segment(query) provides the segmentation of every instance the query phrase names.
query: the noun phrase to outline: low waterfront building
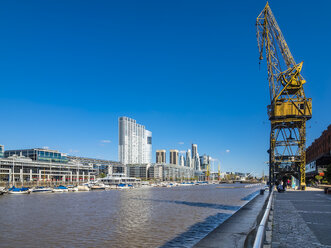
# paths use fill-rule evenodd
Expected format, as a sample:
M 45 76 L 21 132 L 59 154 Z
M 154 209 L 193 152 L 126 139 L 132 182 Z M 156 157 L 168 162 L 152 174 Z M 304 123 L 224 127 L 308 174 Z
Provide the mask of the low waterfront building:
M 67 163 L 68 161 L 67 155 L 56 150 L 52 150 L 45 148 L 34 148 L 30 149 L 24 149 L 10 150 L 6 150 L 4 153 L 4 157 L 7 158 L 14 155 L 18 156 L 22 156 L 30 158 L 34 161 L 56 162 L 61 163 Z
M 189 168 L 189 167 L 171 164 L 162 164 L 163 171 L 162 172 L 162 179 L 163 181 L 182 180 L 188 180 L 194 178 L 194 172 L 193 168 Z
M 148 170 L 150 166 L 150 164 L 128 164 L 127 167 L 127 176 L 130 177 L 134 177 L 139 178 L 145 180 L 149 179 L 148 178 Z
M 98 183 L 102 183 L 106 185 L 117 186 L 121 184 L 127 184 L 131 185 L 135 187 L 140 187 L 141 185 L 141 179 L 137 178 L 129 177 L 118 177 L 108 176 L 104 178 L 99 178 L 95 181 Z
M 153 164 L 153 165 L 149 167 L 148 172 L 148 178 L 151 179 L 159 180 L 163 180 L 163 168 L 162 164 Z
M 10 183 L 19 182 L 23 183 L 26 182 L 39 181 L 50 182 L 54 181 L 73 182 L 83 182 L 93 180 L 96 178 L 94 166 L 83 165 L 83 164 L 71 161 L 67 161 L 66 163 L 52 162 L 51 160 L 47 161 L 34 160 L 29 157 L 22 156 L 14 155 L 4 158 L 0 158 L 0 181 Z
M 140 164 L 128 165 L 127 171 L 129 177 L 135 177 L 143 179 L 141 180 L 151 179 L 165 181 L 179 180 L 181 179 L 186 180 L 194 178 L 194 172 L 193 168 L 189 168 L 189 167 L 172 164 L 161 163 L 153 164 Z
M 307 148 L 306 153 L 306 162 L 307 160 L 306 169 L 306 175 L 307 179 L 311 179 L 315 177 L 317 175 L 326 171 L 327 167 L 327 166 L 331 164 L 331 125 L 329 125 L 327 129 L 323 131 L 322 135 L 319 138 L 315 139 L 313 143 Z
M 92 158 L 81 157 L 75 156 L 68 156 L 69 161 L 75 161 L 80 163 L 84 165 L 91 166 L 91 164 L 96 171 L 97 175 L 99 175 L 102 173 L 109 176 L 126 176 L 126 166 L 120 163 L 120 162 L 108 160 Z

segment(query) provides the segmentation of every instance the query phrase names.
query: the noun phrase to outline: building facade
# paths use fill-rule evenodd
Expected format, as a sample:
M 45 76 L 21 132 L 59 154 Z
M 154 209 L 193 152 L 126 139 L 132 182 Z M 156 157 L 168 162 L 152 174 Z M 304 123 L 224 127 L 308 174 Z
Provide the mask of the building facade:
M 157 150 L 156 153 L 156 163 L 166 163 L 166 150 Z
M 146 130 L 144 126 L 140 124 L 136 123 L 136 120 L 126 117 L 119 117 L 119 138 L 118 153 L 119 161 L 123 164 L 137 164 L 152 163 L 152 132 Z
M 185 159 L 183 155 L 181 153 L 179 163 L 181 166 L 185 166 Z
M 210 162 L 211 162 L 210 158 L 211 157 L 205 154 L 204 155 L 199 157 L 200 158 L 200 162 L 201 170 L 207 170 L 207 167 L 210 166 Z
M 192 162 L 193 166 L 196 171 L 200 171 L 201 170 L 200 159 L 197 147 L 197 144 L 192 144 Z
M 326 171 L 328 165 L 331 164 L 331 125 L 329 125 L 327 129 L 323 131 L 322 135 L 313 142 L 306 150 L 306 159 L 307 163 L 306 168 L 306 175 L 307 179 L 312 178 L 318 174 L 323 172 Z
M 184 180 L 189 180 L 194 178 L 194 172 L 193 168 L 189 168 L 185 166 L 182 166 L 174 164 L 169 164 L 163 163 L 157 164 L 151 163 L 153 164 L 139 164 L 127 165 L 128 177 L 136 177 L 144 180 L 146 179 L 150 179 L 163 181 Z
M 191 168 L 192 166 L 192 162 L 191 151 L 189 148 L 186 153 L 186 160 L 185 161 L 186 165 L 185 163 L 186 167 L 187 167 Z
M 126 166 L 116 161 L 107 160 L 101 159 L 90 158 L 73 156 L 67 156 L 69 161 L 76 162 L 87 166 L 91 166 L 96 170 L 96 174 L 99 175 L 102 173 L 108 176 L 121 177 L 122 177 L 126 176 L 127 172 L 126 171 Z
M 172 164 L 177 165 L 179 161 L 178 160 L 179 151 L 177 150 L 170 150 L 170 164 Z
M 27 157 L 30 158 L 35 161 L 55 162 L 62 163 L 67 163 L 68 161 L 67 155 L 56 150 L 52 150 L 43 148 L 33 148 L 31 149 L 26 149 L 10 150 L 6 150 L 4 153 L 4 157 L 6 158 L 14 155 Z
M 0 158 L 0 181 L 6 182 L 12 184 L 15 182 L 21 182 L 21 183 L 34 181 L 53 182 L 61 181 L 62 182 L 71 182 L 69 183 L 78 182 L 86 182 L 91 180 L 95 180 L 96 176 L 96 172 L 93 166 L 88 165 L 84 165 L 80 163 L 71 161 L 64 163 L 48 161 L 33 160 L 30 157 L 18 156 L 15 154 L 5 158 Z
M 0 145 L 0 158 L 4 157 L 4 146 L 2 145 Z

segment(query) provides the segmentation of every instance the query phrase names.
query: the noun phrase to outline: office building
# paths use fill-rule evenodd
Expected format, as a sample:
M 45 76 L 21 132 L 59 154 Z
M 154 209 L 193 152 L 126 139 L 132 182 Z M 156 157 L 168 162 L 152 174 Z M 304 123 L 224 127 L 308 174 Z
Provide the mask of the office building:
M 180 155 L 180 159 L 179 163 L 181 166 L 185 166 L 185 160 L 183 155 Z
M 89 166 L 93 165 L 92 166 L 96 171 L 97 175 L 100 175 L 102 173 L 109 176 L 116 177 L 125 177 L 127 173 L 126 170 L 126 166 L 116 161 L 106 160 L 102 159 L 90 158 L 83 157 L 71 156 L 68 155 L 68 160 L 73 162 L 77 162 L 84 165 Z
M 195 170 L 200 171 L 201 169 L 200 162 L 200 158 L 198 153 L 197 144 L 192 144 L 192 163 Z
M 59 181 L 66 182 L 85 182 L 96 179 L 96 171 L 91 164 L 83 164 L 78 161 L 69 160 L 65 154 L 54 150 L 35 148 L 36 149 L 31 149 L 9 150 L 4 152 L 4 158 L 0 158 L 0 181 L 4 181 L 10 184 L 17 181 L 22 183 L 34 181 L 53 182 Z
M 132 177 L 139 178 L 145 180 L 148 178 L 148 172 L 150 165 L 151 164 L 128 164 L 127 167 L 128 177 Z
M 2 145 L 0 145 L 0 158 L 4 157 L 4 146 Z
M 177 165 L 178 163 L 178 150 L 170 150 L 170 164 L 172 164 Z
M 186 167 L 187 167 L 191 168 L 192 166 L 192 162 L 191 151 L 189 148 L 186 153 L 186 159 L 185 163 Z
M 157 150 L 156 153 L 156 163 L 166 163 L 166 150 Z
M 192 158 L 193 158 L 198 156 L 197 145 L 198 144 L 192 144 Z
M 331 164 L 331 125 L 329 125 L 327 129 L 323 131 L 323 132 L 319 138 L 315 139 L 313 143 L 306 149 L 306 159 L 307 163 L 306 168 L 306 175 L 307 179 L 311 179 L 315 177 L 317 175 L 321 173 L 325 173 L 326 170 L 328 165 Z
M 67 155 L 56 150 L 52 150 L 43 148 L 34 148 L 32 149 L 26 149 L 10 150 L 6 150 L 4 153 L 4 157 L 6 158 L 14 155 L 27 157 L 30 158 L 35 161 L 55 162 L 60 163 L 67 163 L 68 161 Z
M 207 170 L 207 168 L 210 164 L 211 161 L 210 156 L 209 156 L 205 154 L 202 156 L 200 156 L 200 162 L 201 170 Z
M 152 132 L 146 130 L 144 126 L 140 124 L 136 123 L 136 120 L 126 117 L 119 117 L 119 142 L 118 151 L 119 161 L 123 164 L 143 164 L 152 162 Z
M 174 164 L 167 164 L 165 163 L 155 164 L 141 164 L 127 165 L 128 176 L 132 177 L 136 177 L 142 179 L 147 179 L 145 178 L 164 181 L 183 180 L 189 180 L 194 178 L 194 172 L 193 168 L 189 168 L 185 166 L 182 166 Z

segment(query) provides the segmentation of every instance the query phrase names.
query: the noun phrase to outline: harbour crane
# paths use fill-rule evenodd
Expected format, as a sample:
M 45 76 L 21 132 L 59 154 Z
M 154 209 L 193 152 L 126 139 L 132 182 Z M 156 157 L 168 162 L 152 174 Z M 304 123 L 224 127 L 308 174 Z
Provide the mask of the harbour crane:
M 306 82 L 301 73 L 303 62 L 297 64 L 292 55 L 281 31 L 271 10 L 268 1 L 264 8 L 257 18 L 256 23 L 258 48 L 259 50 L 259 61 L 263 60 L 263 52 L 265 51 L 267 64 L 270 98 L 270 104 L 267 108 L 268 116 L 271 123 L 269 157 L 269 182 L 271 187 L 278 181 L 293 176 L 300 180 L 300 189 L 305 190 L 306 185 L 305 178 L 305 174 L 306 158 L 305 154 L 306 138 L 306 121 L 312 118 L 312 103 L 311 98 L 306 98 L 303 87 Z

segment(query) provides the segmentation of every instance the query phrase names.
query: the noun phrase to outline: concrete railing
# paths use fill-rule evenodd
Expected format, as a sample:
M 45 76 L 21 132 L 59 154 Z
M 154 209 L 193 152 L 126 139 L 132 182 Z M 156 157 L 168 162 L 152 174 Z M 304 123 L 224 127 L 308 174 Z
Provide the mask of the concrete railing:
M 269 215 L 271 208 L 272 201 L 273 197 L 273 190 L 271 189 L 267 206 L 265 212 L 261 221 L 258 227 L 257 232 L 254 243 L 253 248 L 259 248 L 263 247 L 263 243 L 264 243 L 266 227 Z

